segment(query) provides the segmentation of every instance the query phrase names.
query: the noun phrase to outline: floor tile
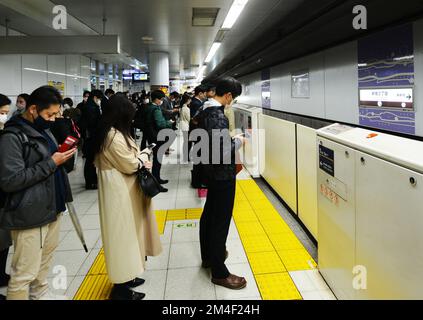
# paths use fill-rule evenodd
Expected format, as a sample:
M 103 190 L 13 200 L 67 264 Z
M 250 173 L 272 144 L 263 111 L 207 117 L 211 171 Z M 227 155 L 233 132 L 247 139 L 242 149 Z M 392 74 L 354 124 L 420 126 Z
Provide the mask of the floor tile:
M 60 244 L 57 250 L 58 251 L 76 250 L 83 249 L 83 247 L 79 238 L 76 232 L 74 231 L 70 231 L 66 236 Z M 99 239 L 101 235 L 100 230 L 86 230 L 83 232 L 87 247 L 89 250 L 93 248 Z
M 200 246 L 200 242 L 186 242 L 184 243 L 175 243 L 171 244 L 170 253 L 169 269 L 181 268 L 192 267 L 197 267 L 201 266 L 202 260 L 201 262 Z
M 209 272 L 201 268 L 185 268 L 183 269 L 173 269 L 168 270 L 165 297 L 166 300 L 216 300 L 216 294 L 214 286 L 211 282 Z
M 176 224 L 173 225 L 172 242 L 172 243 L 185 242 L 198 242 L 200 241 L 199 237 L 199 233 L 200 229 L 199 221 L 194 221 L 196 222 L 187 222 Z
M 63 266 L 67 276 L 76 276 L 79 270 L 89 255 L 83 250 L 77 250 L 75 251 L 59 251 L 55 252 L 49 275 L 49 277 L 54 277 L 61 273 L 61 266 Z
M 169 264 L 170 250 L 170 244 L 162 244 L 163 251 L 159 256 L 155 257 L 148 257 L 146 264 L 146 269 L 147 271 L 154 270 L 167 270 Z

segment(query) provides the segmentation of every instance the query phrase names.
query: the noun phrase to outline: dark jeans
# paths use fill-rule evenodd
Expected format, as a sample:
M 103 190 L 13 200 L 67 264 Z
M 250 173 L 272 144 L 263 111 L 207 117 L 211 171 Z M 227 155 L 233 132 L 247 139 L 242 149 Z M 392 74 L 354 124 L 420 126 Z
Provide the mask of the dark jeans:
M 234 204 L 236 185 L 236 180 L 229 180 L 227 181 L 210 181 L 208 185 L 208 194 L 204 210 L 200 222 L 200 240 L 202 260 L 210 263 L 212 270 L 212 278 L 221 279 L 227 278 L 230 274 L 225 264 L 226 243 L 231 222 Z
M 84 151 L 86 159 L 84 167 L 84 174 L 86 185 L 87 186 L 91 186 L 98 183 L 97 180 L 97 176 L 96 169 L 94 163 L 95 156 L 94 151 L 94 143 L 95 143 L 93 139 L 87 139 L 85 142 L 84 147 Z

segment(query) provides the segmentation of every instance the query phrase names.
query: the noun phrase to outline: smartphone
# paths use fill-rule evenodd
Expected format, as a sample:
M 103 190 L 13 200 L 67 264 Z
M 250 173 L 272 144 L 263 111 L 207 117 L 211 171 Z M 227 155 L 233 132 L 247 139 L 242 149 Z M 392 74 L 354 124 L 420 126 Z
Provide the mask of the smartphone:
M 72 136 L 68 136 L 65 141 L 61 146 L 59 150 L 60 153 L 62 153 L 66 152 L 70 150 L 76 146 L 79 140 Z

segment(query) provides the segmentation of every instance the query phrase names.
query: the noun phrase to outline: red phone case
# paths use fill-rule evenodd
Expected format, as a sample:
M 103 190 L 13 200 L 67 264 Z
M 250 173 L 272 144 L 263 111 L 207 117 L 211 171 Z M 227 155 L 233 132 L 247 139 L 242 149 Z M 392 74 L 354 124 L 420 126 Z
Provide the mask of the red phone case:
M 68 136 L 65 141 L 61 146 L 59 150 L 60 153 L 63 153 L 71 149 L 78 143 L 78 139 L 75 138 L 71 136 Z

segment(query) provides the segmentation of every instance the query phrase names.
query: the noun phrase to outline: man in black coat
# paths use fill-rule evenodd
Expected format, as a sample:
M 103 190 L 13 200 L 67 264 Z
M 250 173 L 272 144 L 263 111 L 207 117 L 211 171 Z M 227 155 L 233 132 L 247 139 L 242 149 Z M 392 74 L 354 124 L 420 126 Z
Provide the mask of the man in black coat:
M 231 274 L 225 265 L 225 260 L 227 256 L 226 243 L 233 211 L 236 188 L 236 172 L 235 153 L 246 141 L 241 135 L 231 138 L 229 130 L 229 122 L 224 113 L 225 108 L 231 104 L 242 92 L 242 85 L 233 78 L 223 78 L 217 85 L 215 98 L 210 99 L 199 117 L 199 127 L 207 131 L 209 139 L 209 163 L 202 163 L 204 178 L 208 188 L 207 199 L 200 223 L 200 240 L 202 261 L 205 268 L 211 267 L 213 283 L 230 289 L 243 289 L 247 284 L 245 278 Z
M 84 174 L 86 185 L 86 190 L 96 190 L 98 185 L 97 178 L 96 169 L 94 165 L 94 160 L 95 156 L 94 151 L 94 145 L 95 141 L 94 137 L 100 120 L 101 114 L 101 110 L 102 100 L 104 96 L 101 90 L 93 90 L 86 104 L 82 109 L 81 120 L 81 128 L 85 134 L 85 139 L 83 147 L 83 154 L 86 159 L 84 169 Z
M 62 101 L 60 94 L 55 88 L 46 86 L 34 91 L 31 95 L 25 112 L 21 115 L 13 117 L 7 124 L 0 137 L 0 189 L 3 197 L 0 219 L 0 228 L 11 231 L 14 249 L 10 279 L 8 286 L 7 300 L 13 300 L 44 299 L 49 297 L 47 277 L 52 260 L 52 256 L 59 243 L 61 213 L 66 210 L 66 203 L 72 202 L 72 193 L 67 175 L 62 165 L 74 155 L 75 149 L 59 154 L 57 143 L 49 128 L 54 122 L 56 116 L 59 112 Z

